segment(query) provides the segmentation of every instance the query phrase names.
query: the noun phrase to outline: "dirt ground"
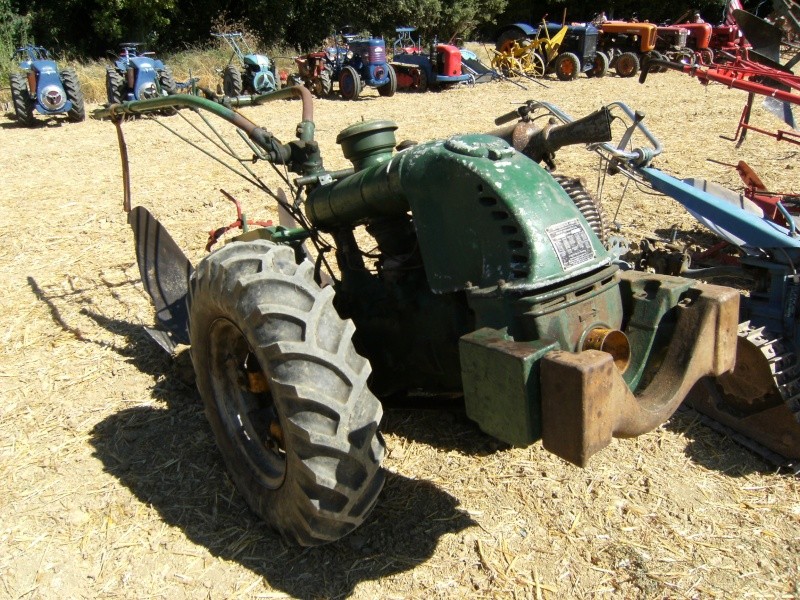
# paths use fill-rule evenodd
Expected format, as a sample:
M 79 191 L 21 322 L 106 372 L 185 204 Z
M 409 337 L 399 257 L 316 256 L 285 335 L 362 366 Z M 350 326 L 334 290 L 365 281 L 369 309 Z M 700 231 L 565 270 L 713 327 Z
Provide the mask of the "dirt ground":
M 336 544 L 310 550 L 288 546 L 252 515 L 226 475 L 193 384 L 187 351 L 172 360 L 144 333 L 155 317 L 138 275 L 131 234 L 122 209 L 122 179 L 115 127 L 107 121 L 70 124 L 57 120 L 33 129 L 19 128 L 7 113 L 0 118 L 0 274 L 4 283 L 0 309 L 0 597 L 17 598 L 593 598 L 797 598 L 800 594 L 800 487 L 797 478 L 775 470 L 753 454 L 702 425 L 690 413 L 679 413 L 660 429 L 634 440 L 616 440 L 581 470 L 534 446 L 510 450 L 480 432 L 457 406 L 426 410 L 387 408 L 382 426 L 388 447 L 386 487 L 367 524 Z M 334 140 L 341 128 L 363 119 L 388 118 L 399 123 L 398 139 L 426 140 L 461 132 L 491 130 L 493 118 L 527 99 L 550 100 L 577 117 L 617 99 L 645 112 L 647 125 L 665 144 L 656 166 L 678 176 L 702 176 L 737 190 L 742 184 L 730 164 L 745 159 L 775 191 L 800 191 L 800 161 L 797 147 L 752 133 L 738 150 L 731 141 L 746 94 L 719 86 L 704 87 L 682 74 L 651 75 L 646 84 L 616 77 L 517 86 L 502 82 L 425 94 L 401 93 L 385 99 L 369 88 L 359 102 L 315 101 L 316 133 L 329 169 L 348 167 Z M 133 177 L 133 201 L 155 212 L 195 264 L 201 258 L 208 231 L 235 220 L 233 206 L 219 193 L 221 188 L 240 199 L 251 218 L 276 218 L 270 201 L 245 182 L 174 137 L 161 124 L 195 136 L 180 116 L 131 121 L 123 125 Z M 629 190 L 617 212 L 622 184 L 609 182 L 602 202 L 629 237 L 694 227 L 683 209 L 670 199 Z M 281 101 L 240 111 L 287 141 L 300 118 L 300 102 Z M 577 147 L 559 155 L 559 172 L 583 176 L 593 190 L 597 157 Z M 781 123 L 758 107 L 753 122 L 774 130 Z M 252 166 L 274 184 L 269 166 Z

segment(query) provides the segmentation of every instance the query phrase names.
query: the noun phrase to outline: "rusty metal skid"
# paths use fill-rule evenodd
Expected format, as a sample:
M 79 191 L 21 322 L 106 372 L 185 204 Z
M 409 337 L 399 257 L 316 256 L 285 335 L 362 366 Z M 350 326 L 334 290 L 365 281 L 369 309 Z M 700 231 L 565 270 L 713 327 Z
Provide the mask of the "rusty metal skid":
M 692 287 L 697 296 L 684 298 L 675 309 L 678 315 L 670 344 L 657 373 L 643 390 L 631 391 L 608 353 L 591 350 L 576 354 L 557 350 L 544 356 L 541 365 L 542 418 L 543 444 L 546 449 L 580 466 L 585 466 L 592 455 L 609 444 L 612 437 L 635 437 L 653 429 L 668 419 L 698 380 L 706 376 L 718 376 L 734 368 L 736 350 L 739 296 L 735 290 L 718 286 L 699 284 Z M 673 278 L 629 271 L 622 274 L 622 278 L 656 284 Z

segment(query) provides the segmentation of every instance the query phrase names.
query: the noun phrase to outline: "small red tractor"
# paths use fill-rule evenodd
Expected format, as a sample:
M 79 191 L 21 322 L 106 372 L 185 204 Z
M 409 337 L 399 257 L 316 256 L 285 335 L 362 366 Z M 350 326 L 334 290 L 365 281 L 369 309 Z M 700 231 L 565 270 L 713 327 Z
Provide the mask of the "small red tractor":
M 416 29 L 415 27 L 396 27 L 398 36 L 393 45 L 393 54 L 391 65 L 396 73 L 398 89 L 410 89 L 423 92 L 429 89 L 474 81 L 474 77 L 470 74 L 462 71 L 462 56 L 459 48 L 453 45 L 440 43 L 434 38 L 428 52 L 424 50 L 420 39 L 414 40 L 411 35 Z
M 696 62 L 697 59 L 694 50 L 688 47 L 687 43 L 689 34 L 689 30 L 683 26 L 658 26 L 656 42 L 654 53 L 671 61 L 689 64 Z

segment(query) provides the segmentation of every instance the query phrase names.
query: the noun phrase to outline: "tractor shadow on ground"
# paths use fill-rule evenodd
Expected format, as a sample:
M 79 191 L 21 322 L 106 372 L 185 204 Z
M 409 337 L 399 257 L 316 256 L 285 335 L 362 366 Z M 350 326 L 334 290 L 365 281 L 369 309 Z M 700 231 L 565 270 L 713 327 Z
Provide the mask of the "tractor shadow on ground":
M 765 474 L 774 473 L 779 469 L 724 434 L 713 429 L 708 425 L 703 423 L 698 413 L 690 408 L 681 406 L 664 426 L 667 430 L 683 436 L 688 441 L 683 453 L 693 462 L 706 468 L 733 477 L 742 477 L 757 473 Z
M 73 125 L 64 118 L 39 116 L 32 125 L 23 125 L 9 115 L 5 115 L 10 119 L 14 119 L 9 122 L 0 123 L 0 130 L 29 129 L 60 128 L 68 124 Z
M 348 597 L 358 583 L 410 570 L 432 557 L 441 536 L 456 534 L 477 524 L 466 512 L 458 509 L 458 500 L 429 482 L 415 480 L 387 471 L 385 486 L 372 513 L 361 527 L 338 542 L 317 548 L 302 548 L 287 544 L 251 512 L 227 475 L 195 389 L 188 351 L 184 349 L 173 360 L 138 325 L 105 316 L 90 306 L 85 289 L 64 296 L 43 288 L 31 277 L 28 283 L 36 297 L 48 307 L 53 322 L 77 339 L 111 349 L 155 380 L 150 394 L 161 404 L 128 408 L 105 417 L 92 428 L 89 441 L 104 470 L 114 476 L 142 502 L 155 508 L 165 523 L 182 529 L 187 538 L 220 558 L 237 562 L 265 579 L 271 587 L 296 597 Z M 124 342 L 112 344 L 90 334 L 89 322 L 122 338 Z M 85 304 L 78 312 L 65 310 L 61 302 Z M 405 419 L 397 420 L 397 428 L 410 427 Z
M 445 451 L 457 451 L 465 455 L 484 456 L 512 447 L 481 431 L 477 424 L 467 417 L 463 397 L 431 396 L 398 396 L 382 400 L 384 415 L 380 429 L 385 433 L 390 433 Z
M 457 533 L 475 524 L 467 514 L 457 508 L 458 501 L 429 482 L 412 480 L 394 473 L 387 473 L 384 489 L 375 508 L 364 524 L 352 534 L 333 544 L 316 548 L 301 548 L 287 544 L 250 511 L 228 478 L 199 404 L 193 398 L 172 399 L 169 409 L 138 407 L 124 410 L 108 417 L 96 425 L 89 440 L 105 470 L 116 477 L 143 502 L 156 508 L 165 523 L 179 527 L 192 542 L 204 546 L 215 556 L 237 562 L 265 579 L 269 585 L 295 597 L 347 597 L 359 582 L 376 579 L 412 569 L 431 558 L 441 536 Z

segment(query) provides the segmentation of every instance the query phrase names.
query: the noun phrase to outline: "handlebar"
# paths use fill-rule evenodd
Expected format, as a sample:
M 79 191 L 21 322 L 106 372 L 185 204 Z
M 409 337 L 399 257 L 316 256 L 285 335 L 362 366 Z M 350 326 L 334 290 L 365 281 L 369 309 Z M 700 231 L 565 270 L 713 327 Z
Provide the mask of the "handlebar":
M 629 124 L 623 138 L 623 142 L 615 146 L 608 137 L 577 139 L 566 143 L 589 143 L 596 152 L 617 163 L 625 162 L 637 167 L 646 165 L 656 156 L 660 155 L 663 149 L 661 143 L 642 122 L 643 115 L 635 111 L 622 102 L 612 102 L 604 107 L 610 115 L 610 119 L 621 119 Z M 555 105 L 547 102 L 531 100 L 518 108 L 495 119 L 495 124 L 501 125 L 518 118 L 529 121 L 537 111 L 543 111 L 562 124 L 561 126 L 583 123 L 597 114 L 595 113 L 578 121 Z M 631 136 L 636 130 L 646 138 L 651 147 L 642 147 L 626 150 L 625 147 Z M 493 133 L 509 141 L 512 137 L 514 128 L 505 128 Z M 571 136 L 557 135 L 554 139 L 575 139 Z M 550 135 L 558 133 L 559 129 L 552 128 Z M 535 132 L 528 133 L 527 139 L 531 139 Z M 552 151 L 556 150 L 564 144 L 557 147 L 550 146 Z M 599 129 L 596 133 L 600 135 Z

